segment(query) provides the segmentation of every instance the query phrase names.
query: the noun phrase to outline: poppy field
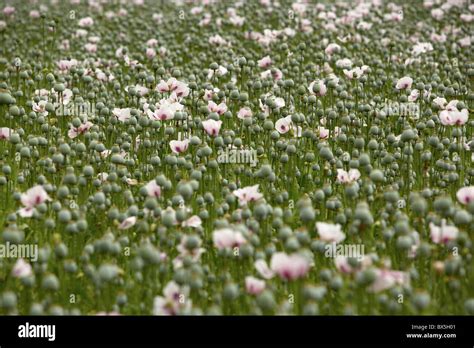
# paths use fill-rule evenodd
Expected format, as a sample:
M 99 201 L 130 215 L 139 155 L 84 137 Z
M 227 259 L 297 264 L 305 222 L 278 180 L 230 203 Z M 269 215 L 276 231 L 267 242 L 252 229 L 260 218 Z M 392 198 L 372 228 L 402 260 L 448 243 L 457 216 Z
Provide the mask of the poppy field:
M 172 1 L 158 0 L 51 0 L 1 1 L 0 12 L 0 315 L 474 315 L 474 105 L 473 78 L 474 5 L 467 0 L 365 1 L 308 2 L 301 0 Z

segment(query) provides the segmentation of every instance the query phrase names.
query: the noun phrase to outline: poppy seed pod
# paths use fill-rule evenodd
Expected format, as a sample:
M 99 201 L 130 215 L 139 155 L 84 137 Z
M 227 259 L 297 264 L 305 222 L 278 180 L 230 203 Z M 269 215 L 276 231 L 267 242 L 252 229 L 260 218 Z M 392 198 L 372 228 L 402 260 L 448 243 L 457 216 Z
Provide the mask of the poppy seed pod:
M 258 306 L 264 311 L 271 311 L 275 309 L 276 305 L 276 304 L 273 293 L 272 292 L 268 290 L 264 290 L 262 293 L 257 296 L 256 301 Z
M 60 285 L 58 278 L 54 275 L 53 274 L 49 274 L 44 277 L 42 283 L 42 287 L 47 290 L 56 291 L 59 289 Z
M 383 182 L 385 179 L 385 177 L 382 171 L 381 170 L 375 169 L 376 170 L 372 170 L 370 174 L 370 179 L 373 181 L 377 183 Z

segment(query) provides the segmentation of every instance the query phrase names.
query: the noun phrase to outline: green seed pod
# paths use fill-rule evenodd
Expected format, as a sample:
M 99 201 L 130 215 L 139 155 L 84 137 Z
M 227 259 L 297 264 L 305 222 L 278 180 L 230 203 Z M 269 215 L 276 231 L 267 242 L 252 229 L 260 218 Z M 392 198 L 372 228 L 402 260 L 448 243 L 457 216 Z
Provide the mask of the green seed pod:
M 10 291 L 7 291 L 3 293 L 0 299 L 0 302 L 1 306 L 7 310 L 11 310 L 15 308 L 17 305 L 17 298 L 16 294 Z
M 413 299 L 413 304 L 418 310 L 422 310 L 428 307 L 430 303 L 431 300 L 429 294 L 427 293 L 419 293 L 415 295 Z
M 268 290 L 265 290 L 257 296 L 256 300 L 257 304 L 262 310 L 267 311 L 271 311 L 275 309 L 276 307 L 276 303 L 272 292 Z
M 53 274 L 49 274 L 44 277 L 42 283 L 42 288 L 46 289 L 47 290 L 56 291 L 59 289 L 60 285 L 58 278 L 54 275 Z
M 233 301 L 237 299 L 239 295 L 239 289 L 237 285 L 232 283 L 229 283 L 225 285 L 223 292 L 223 298 L 228 301 Z
M 378 183 L 383 182 L 385 179 L 385 177 L 382 171 L 377 169 L 375 169 L 371 171 L 370 175 L 370 179 L 375 182 Z

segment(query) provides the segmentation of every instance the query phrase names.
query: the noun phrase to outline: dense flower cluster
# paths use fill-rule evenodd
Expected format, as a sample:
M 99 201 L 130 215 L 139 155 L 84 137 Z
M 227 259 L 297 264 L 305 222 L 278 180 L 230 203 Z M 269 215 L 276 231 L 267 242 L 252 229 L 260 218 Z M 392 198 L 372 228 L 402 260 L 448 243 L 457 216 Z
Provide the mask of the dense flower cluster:
M 474 314 L 474 201 L 473 38 L 474 5 L 465 0 L 425 0 L 421 2 L 374 0 L 322 4 L 301 0 L 172 1 L 40 0 L 2 6 L 0 16 L 0 242 L 2 247 L 31 246 L 36 255 L 0 256 L 0 314 L 153 314 L 158 315 L 213 314 Z

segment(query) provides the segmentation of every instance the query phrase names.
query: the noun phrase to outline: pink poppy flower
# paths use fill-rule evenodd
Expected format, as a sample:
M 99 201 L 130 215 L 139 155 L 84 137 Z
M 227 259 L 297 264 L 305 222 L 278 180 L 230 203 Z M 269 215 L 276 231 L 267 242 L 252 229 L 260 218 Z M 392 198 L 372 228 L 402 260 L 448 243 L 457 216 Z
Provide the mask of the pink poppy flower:
M 101 40 L 102 39 L 98 36 L 90 36 L 88 39 L 89 42 L 96 44 L 100 42 Z
M 169 315 L 188 314 L 192 308 L 192 301 L 188 299 L 189 293 L 189 286 L 179 286 L 175 281 L 170 281 L 166 286 L 163 291 L 163 296 L 155 296 L 153 303 L 153 315 Z
M 470 186 L 468 187 L 464 187 L 458 190 L 456 196 L 459 202 L 466 205 L 472 203 L 470 202 L 474 202 L 474 186 Z
M 108 77 L 107 74 L 101 70 L 100 69 L 96 69 L 94 72 L 98 80 L 106 82 L 108 81 L 112 81 L 114 78 L 115 77 L 111 74 L 110 73 Z
M 129 108 L 115 108 L 112 110 L 112 114 L 116 117 L 117 117 L 119 121 L 124 122 L 129 119 L 131 118 L 131 109 Z
M 214 46 L 218 46 L 225 45 L 227 44 L 226 40 L 225 40 L 219 35 L 218 34 L 211 36 L 209 39 L 209 43 Z
M 449 111 L 458 111 L 457 104 L 460 102 L 457 100 L 452 100 L 446 105 L 445 109 Z
M 201 226 L 202 225 L 202 221 L 200 217 L 196 215 L 194 215 L 182 222 L 182 227 L 189 227 L 196 228 Z
M 291 115 L 288 116 L 283 118 L 281 118 L 275 122 L 275 129 L 281 134 L 283 134 L 287 133 L 290 129 L 292 124 Z
M 252 112 L 250 108 L 248 107 L 244 107 L 240 109 L 237 115 L 238 118 L 241 119 L 246 119 L 244 118 L 252 117 Z
M 263 80 L 271 77 L 272 78 L 276 81 L 280 80 L 283 78 L 283 74 L 281 71 L 281 70 L 275 68 L 270 70 L 270 69 L 265 71 L 260 74 L 261 79 Z
M 136 224 L 137 218 L 136 216 L 132 216 L 125 219 L 119 224 L 118 229 L 123 230 L 124 230 L 128 229 L 132 227 Z
M 433 51 L 433 47 L 431 43 L 427 42 L 420 42 L 422 43 L 417 43 L 412 49 L 412 54 L 415 56 L 417 56 L 424 53 Z
M 127 55 L 126 54 L 123 58 L 126 65 L 132 68 L 134 68 L 139 65 L 139 64 L 138 60 L 129 59 L 131 58 Z
M 147 110 L 146 111 L 150 119 L 160 120 L 163 121 L 173 119 L 176 112 L 183 110 L 183 105 L 177 102 L 170 100 L 164 99 L 159 102 L 159 108 L 156 108 L 155 111 Z
M 327 88 L 324 82 L 325 81 L 320 80 L 318 81 L 312 81 L 308 87 L 310 94 L 315 95 L 322 96 L 326 95 L 327 91 Z M 314 92 L 314 89 L 315 83 L 319 88 L 318 92 Z
M 274 273 L 268 266 L 265 260 L 261 259 L 255 261 L 254 265 L 258 273 L 265 279 L 270 279 L 274 277 Z
M 374 283 L 367 289 L 371 292 L 380 292 L 390 288 L 396 285 L 409 285 L 409 274 L 405 272 L 397 271 L 382 269 L 375 269 L 376 277 Z
M 442 109 L 444 109 L 447 103 L 447 100 L 445 98 L 435 97 L 437 98 L 433 99 L 433 103 L 435 104 Z
M 467 122 L 469 117 L 467 109 L 462 109 L 461 111 L 455 110 L 451 110 L 450 112 L 448 109 L 441 111 L 439 117 L 441 124 L 446 125 L 444 126 L 452 125 L 456 125 L 458 126 L 463 125 Z
M 93 25 L 94 23 L 93 19 L 90 17 L 87 17 L 83 18 L 78 21 L 78 25 L 81 27 L 89 27 Z
M 88 35 L 88 31 L 84 29 L 77 29 L 75 33 L 75 37 L 79 38 L 86 37 Z
M 321 222 L 317 222 L 316 225 L 317 230 L 321 240 L 325 242 L 333 243 L 338 243 L 344 240 L 346 236 L 345 235 L 342 231 L 341 229 L 341 225 L 339 224 L 333 224 Z
M 177 154 L 179 154 L 185 152 L 188 148 L 189 144 L 189 140 L 187 139 L 181 141 L 179 140 L 174 140 L 170 141 L 170 147 L 173 152 Z
M 108 177 L 108 173 L 104 172 L 102 172 L 98 174 L 97 177 L 101 182 L 105 182 L 106 181 Z
M 410 77 L 406 76 L 404 77 L 403 77 L 397 81 L 396 87 L 398 90 L 405 89 L 410 89 L 412 85 L 413 81 L 414 80 Z
M 215 88 L 211 90 L 210 89 L 206 89 L 204 92 L 203 100 L 204 98 L 204 100 L 208 101 L 212 100 L 213 96 L 220 91 L 218 88 Z
M 240 207 L 241 206 L 248 204 L 247 203 L 261 199 L 263 196 L 262 194 L 258 192 L 259 184 L 253 186 L 249 186 L 233 191 L 233 193 L 239 200 Z
M 46 97 L 50 95 L 50 91 L 46 89 L 40 89 L 38 90 L 39 89 L 35 90 L 34 94 L 37 96 L 43 97 L 46 96 Z M 51 91 L 51 93 L 56 93 L 53 88 Z
M 54 87 L 51 91 L 51 94 L 56 94 L 60 96 L 62 104 L 64 105 L 68 105 L 69 103 L 73 98 L 73 93 L 71 89 L 66 88 L 63 92 L 59 93 L 54 90 Z M 43 93 L 45 93 L 41 90 L 40 89 L 40 94 Z
M 4 7 L 3 11 L 2 11 L 4 15 L 9 16 L 16 12 L 16 9 L 14 7 L 10 6 L 5 6 L 7 7 Z
M 29 14 L 30 18 L 34 18 L 35 19 L 40 18 L 40 12 L 36 10 L 31 10 Z
M 150 47 L 156 47 L 158 44 L 158 40 L 153 38 L 151 39 L 149 39 L 146 43 L 147 46 Z
M 207 134 L 208 134 L 215 137 L 216 136 L 219 134 L 220 129 L 222 125 L 222 121 L 216 121 L 212 119 L 207 120 L 202 122 L 203 127 Z
M 86 43 L 84 46 L 85 50 L 90 53 L 94 53 L 97 52 L 97 45 L 93 43 Z
M 336 67 L 345 69 L 349 69 L 351 68 L 353 63 L 352 62 L 350 59 L 346 58 L 342 59 L 340 59 L 336 61 Z
M 146 55 L 148 59 L 153 59 L 156 55 L 156 51 L 152 48 L 147 48 L 146 51 Z
M 190 12 L 192 15 L 196 15 L 202 13 L 203 11 L 203 7 L 197 6 L 192 8 L 191 8 Z
M 67 60 L 59 60 L 57 63 L 57 65 L 60 71 L 64 73 L 68 72 L 71 68 L 77 65 L 78 65 L 78 61 L 74 59 L 71 59 Z
M 341 169 L 337 169 L 337 182 L 343 184 L 348 184 L 352 183 L 360 178 L 361 175 L 359 170 L 357 169 L 350 169 L 347 173 L 345 170 Z
M 358 79 L 363 76 L 364 72 L 367 71 L 369 67 L 366 65 L 361 66 L 363 67 L 357 67 L 351 70 L 343 70 L 344 75 L 348 78 L 351 79 Z
M 329 129 L 327 129 L 323 127 L 319 127 L 319 135 L 320 139 L 327 139 L 329 136 Z
M 86 123 L 82 124 L 78 127 L 75 127 L 71 125 L 71 127 L 68 132 L 68 134 L 69 138 L 73 139 L 80 135 L 84 134 L 93 127 L 93 123 L 88 121 Z
M 60 45 L 59 45 L 61 50 L 69 50 L 70 48 L 70 44 L 69 40 L 66 39 L 61 41 Z
M 400 22 L 403 20 L 403 12 L 399 11 L 401 12 L 395 11 L 397 12 L 388 13 L 386 15 L 385 13 L 383 18 L 385 21 L 389 21 Z
M 285 100 L 283 98 L 279 97 L 275 98 L 274 97 L 274 102 L 277 109 L 279 109 L 285 106 Z
M 453 226 L 446 225 L 446 221 L 442 220 L 441 226 L 437 226 L 432 223 L 429 224 L 430 230 L 430 236 L 432 240 L 435 244 L 448 244 L 451 240 L 456 240 L 459 232 L 457 228 Z
M 207 77 L 208 79 L 212 79 L 215 76 L 220 77 L 225 75 L 228 73 L 228 69 L 223 66 L 219 66 L 216 70 L 209 69 L 209 71 Z
M 212 237 L 214 245 L 219 249 L 222 249 L 238 247 L 243 244 L 246 243 L 246 239 L 244 237 L 241 232 L 234 230 L 230 228 L 222 228 L 224 229 L 215 230 Z
M 341 255 L 337 255 L 334 261 L 335 261 L 335 265 L 338 271 L 346 274 L 355 272 L 358 270 L 363 270 L 370 266 L 372 264 L 372 260 L 369 256 L 355 255 L 354 257 L 359 259 L 361 256 L 360 264 L 359 262 L 359 267 L 355 268 L 349 264 L 348 258 L 345 256 Z
M 174 78 L 169 78 L 166 82 L 162 80 L 160 82 L 157 86 L 156 89 L 161 93 L 170 92 L 172 93 L 171 97 L 178 98 L 185 97 L 189 95 L 189 89 L 186 83 L 179 81 Z
M 228 109 L 226 104 L 223 102 L 222 102 L 218 105 L 214 102 L 213 101 L 209 101 L 208 104 L 208 109 L 210 112 L 214 112 L 220 115 L 224 114 Z
M 310 265 L 309 261 L 304 257 L 298 254 L 287 255 L 287 254 L 282 252 L 278 252 L 273 255 L 271 259 L 270 266 L 271 270 L 276 274 L 282 279 L 288 281 L 297 280 L 295 279 L 303 278 L 307 273 L 309 271 Z
M 438 20 L 440 20 L 442 19 L 444 15 L 444 11 L 442 9 L 439 8 L 431 10 L 431 15 L 434 19 Z
M 152 19 L 158 24 L 160 24 L 163 18 L 163 14 L 159 13 L 155 13 L 152 15 Z
M 408 101 L 411 102 L 415 102 L 418 98 L 420 94 L 419 90 L 415 89 L 414 90 L 413 89 L 408 97 Z
M 275 107 L 276 110 L 280 110 L 279 109 L 284 107 L 285 105 L 285 101 L 283 98 L 279 97 L 270 96 L 269 98 L 273 100 Z M 259 104 L 260 108 L 265 114 L 267 117 L 269 114 L 270 110 L 269 106 L 263 103 L 261 99 L 259 99 Z M 269 94 L 268 94 L 265 96 L 269 96 Z
M 269 67 L 272 63 L 270 56 L 266 55 L 268 56 L 263 57 L 262 59 L 258 60 L 258 66 L 261 68 L 265 68 Z
M 327 55 L 331 55 L 335 53 L 340 51 L 341 47 L 337 44 L 335 43 L 331 43 L 326 47 L 325 52 Z
M 474 21 L 474 15 L 472 14 L 464 13 L 460 15 L 460 19 L 464 22 L 469 23 L 473 21 Z
M 234 15 L 229 18 L 229 21 L 232 25 L 240 27 L 244 24 L 245 20 L 245 18 L 237 15 Z
M 22 217 L 31 217 L 33 214 L 34 208 L 38 205 L 51 200 L 47 193 L 41 185 L 36 185 L 28 190 L 22 194 L 20 200 L 24 207 L 18 211 L 19 215 Z
M 261 293 L 265 288 L 265 285 L 266 287 L 265 281 L 259 279 L 251 276 L 247 276 L 245 279 L 245 284 L 246 290 L 249 294 L 253 295 L 257 295 Z
M 433 42 L 442 43 L 446 42 L 447 38 L 445 34 L 441 34 L 433 33 L 430 36 L 430 38 Z
M 22 258 L 18 259 L 14 266 L 12 270 L 12 276 L 16 278 L 23 278 L 31 276 L 33 274 L 31 265 L 27 262 L 26 263 Z
M 471 45 L 471 38 L 470 36 L 466 36 L 466 37 L 459 39 L 458 42 L 461 47 L 467 47 Z
M 10 135 L 13 131 L 13 130 L 7 127 L 0 127 L 0 140 L 6 139 L 7 140 L 9 139 Z
M 161 196 L 161 187 L 157 184 L 155 180 L 152 180 L 146 184 L 145 187 L 147 194 L 150 197 L 155 197 L 157 198 Z

